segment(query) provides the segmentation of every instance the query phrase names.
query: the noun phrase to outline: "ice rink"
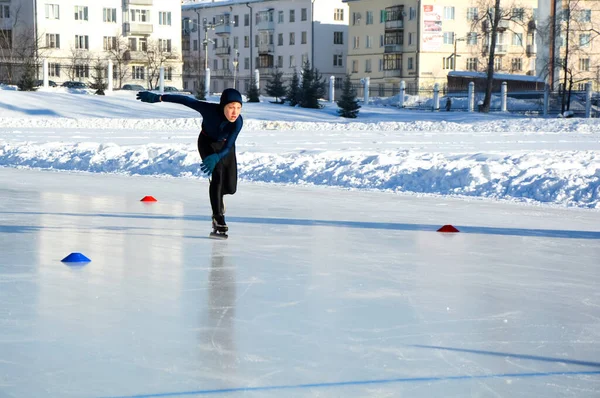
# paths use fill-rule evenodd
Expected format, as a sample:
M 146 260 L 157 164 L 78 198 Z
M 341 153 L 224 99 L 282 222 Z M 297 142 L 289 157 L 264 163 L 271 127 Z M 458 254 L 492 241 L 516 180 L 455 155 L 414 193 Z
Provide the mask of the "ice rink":
M 177 397 L 181 396 L 266 397 L 600 397 L 600 211 L 494 202 L 311 187 L 290 187 L 240 182 L 238 194 L 226 200 L 230 237 L 228 241 L 211 240 L 206 180 L 198 180 L 21 170 L 0 168 L 0 397 Z M 71 252 L 81 252 L 93 261 L 84 265 L 70 265 L 60 261 Z M 445 223 L 455 225 L 461 232 L 453 235 L 434 232 Z M 159 202 L 147 204 L 139 200 L 152 194 Z

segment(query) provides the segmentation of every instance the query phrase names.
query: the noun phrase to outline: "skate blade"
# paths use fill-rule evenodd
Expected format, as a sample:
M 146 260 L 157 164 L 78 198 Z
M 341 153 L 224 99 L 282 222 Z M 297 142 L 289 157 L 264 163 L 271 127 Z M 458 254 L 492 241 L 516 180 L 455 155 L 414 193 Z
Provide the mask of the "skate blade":
M 217 239 L 224 240 L 228 238 L 228 236 L 226 233 L 216 232 L 211 232 L 209 236 L 214 239 Z

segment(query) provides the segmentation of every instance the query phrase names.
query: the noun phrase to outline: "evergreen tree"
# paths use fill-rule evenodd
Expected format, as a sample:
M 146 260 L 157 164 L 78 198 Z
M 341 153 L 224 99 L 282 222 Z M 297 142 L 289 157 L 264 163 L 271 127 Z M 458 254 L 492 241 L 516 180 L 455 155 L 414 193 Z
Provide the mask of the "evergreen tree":
M 300 98 L 300 107 L 307 108 L 317 109 L 322 108 L 318 100 L 324 96 L 325 88 L 325 84 L 320 73 L 311 67 L 308 61 L 303 65 L 302 80 L 300 88 L 301 93 Z
M 260 102 L 260 93 L 258 88 L 256 84 L 256 79 L 252 78 L 247 92 L 246 95 L 248 99 L 248 102 Z
M 351 80 L 349 75 L 346 75 L 343 83 L 342 94 L 340 100 L 336 102 L 339 108 L 338 110 L 338 114 L 343 117 L 350 118 L 356 118 L 358 114 L 360 106 L 356 97 L 356 91 L 352 84 Z
M 283 104 L 285 102 L 282 100 L 278 100 L 282 97 L 286 95 L 286 89 L 284 86 L 282 78 L 283 74 L 279 69 L 276 69 L 274 74 L 271 79 L 267 81 L 266 92 L 269 96 L 275 97 L 276 101 L 274 102 Z
M 25 64 L 23 73 L 17 85 L 20 91 L 36 91 L 37 89 L 35 86 L 35 68 L 32 62 L 28 60 Z
M 93 81 L 89 87 L 96 90 L 95 94 L 100 95 L 105 95 L 104 90 L 108 87 L 103 76 L 104 70 L 104 66 L 98 58 L 94 66 L 94 71 L 92 77 Z
M 205 101 L 206 99 L 205 91 L 206 91 L 205 83 L 204 79 L 200 79 L 199 81 L 198 88 L 197 87 L 195 98 L 199 100 Z
M 295 106 L 299 104 L 300 100 L 300 82 L 299 77 L 297 71 L 294 71 L 291 82 L 288 87 L 286 94 L 286 99 L 289 103 L 290 106 Z

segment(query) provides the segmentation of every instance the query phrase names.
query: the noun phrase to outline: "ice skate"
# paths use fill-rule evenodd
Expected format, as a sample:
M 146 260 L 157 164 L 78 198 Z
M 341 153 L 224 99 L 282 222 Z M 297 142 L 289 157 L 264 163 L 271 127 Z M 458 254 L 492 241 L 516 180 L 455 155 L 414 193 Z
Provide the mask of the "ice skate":
M 223 215 L 213 215 L 212 220 L 212 224 L 213 230 L 210 235 L 212 237 L 225 239 L 228 237 L 227 233 L 228 229 Z

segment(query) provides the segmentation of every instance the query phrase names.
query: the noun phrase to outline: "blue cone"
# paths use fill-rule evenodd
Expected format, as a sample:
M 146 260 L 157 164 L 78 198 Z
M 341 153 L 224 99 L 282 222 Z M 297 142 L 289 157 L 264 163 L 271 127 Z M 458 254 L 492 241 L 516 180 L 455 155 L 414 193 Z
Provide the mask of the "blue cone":
M 61 260 L 61 262 L 75 263 L 90 262 L 91 260 L 81 253 L 74 252 L 74 253 L 69 254 L 68 256 Z

